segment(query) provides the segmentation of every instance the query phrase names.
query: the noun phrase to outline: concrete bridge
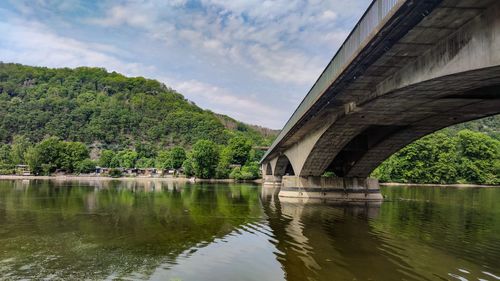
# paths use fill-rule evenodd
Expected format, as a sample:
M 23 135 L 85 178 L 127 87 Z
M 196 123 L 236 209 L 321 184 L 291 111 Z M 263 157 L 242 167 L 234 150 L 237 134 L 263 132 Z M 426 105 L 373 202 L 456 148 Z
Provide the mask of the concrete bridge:
M 370 6 L 284 127 L 261 161 L 265 184 L 281 186 L 280 197 L 332 198 L 346 200 L 378 200 L 382 198 L 377 180 L 368 178 L 372 171 L 388 157 L 411 142 L 435 131 L 451 125 L 500 113 L 500 0 L 374 0 Z M 338 176 L 333 178 L 320 177 L 328 170 Z

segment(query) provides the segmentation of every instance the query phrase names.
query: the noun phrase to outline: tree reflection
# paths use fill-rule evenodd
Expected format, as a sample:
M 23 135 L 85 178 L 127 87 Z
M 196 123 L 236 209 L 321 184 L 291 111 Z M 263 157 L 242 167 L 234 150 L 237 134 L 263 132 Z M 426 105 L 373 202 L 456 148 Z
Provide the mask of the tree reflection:
M 243 225 L 256 221 L 261 215 L 258 192 L 255 187 L 244 185 L 231 186 L 223 185 L 184 185 L 172 182 L 150 181 L 106 181 L 102 182 L 32 181 L 28 184 L 17 181 L 1 181 L 0 186 L 0 216 L 1 242 L 0 260 L 8 260 L 0 264 L 0 275 L 10 274 L 16 278 L 35 278 L 52 277 L 80 279 L 86 278 L 98 279 L 110 276 L 121 277 L 131 274 L 148 277 L 159 264 L 174 263 L 179 254 L 193 247 L 201 247 L 227 234 Z

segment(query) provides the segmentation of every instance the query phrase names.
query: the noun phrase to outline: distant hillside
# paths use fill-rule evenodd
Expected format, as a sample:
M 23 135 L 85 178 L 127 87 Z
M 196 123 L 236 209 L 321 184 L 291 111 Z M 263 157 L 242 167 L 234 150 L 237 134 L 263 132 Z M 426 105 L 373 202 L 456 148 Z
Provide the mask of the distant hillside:
M 14 135 L 24 135 L 33 142 L 37 142 L 47 136 L 56 136 L 64 140 L 83 142 L 97 147 L 119 149 L 135 145 L 137 143 L 149 143 L 159 147 L 168 147 L 174 145 L 190 146 L 200 139 L 208 139 L 220 144 L 225 144 L 232 136 L 239 135 L 252 139 L 255 145 L 268 145 L 276 135 L 275 131 L 245 124 L 223 115 L 199 108 L 174 90 L 157 81 L 140 77 L 129 78 L 115 72 L 108 73 L 105 69 L 88 67 L 55 69 L 27 66 L 16 64 L 0 63 L 0 143 L 10 143 Z
M 454 134 L 461 130 L 467 129 L 473 131 L 481 132 L 486 134 L 500 141 L 500 115 L 496 115 L 488 117 L 468 122 L 455 125 L 447 128 L 442 131 L 445 133 Z
M 231 130 L 246 131 L 252 131 L 256 133 L 260 133 L 258 134 L 267 138 L 273 138 L 277 136 L 279 134 L 280 130 L 275 130 L 263 127 L 256 125 L 247 124 L 242 122 L 237 121 L 232 118 L 225 115 L 220 114 L 216 114 L 216 115 L 226 128 Z

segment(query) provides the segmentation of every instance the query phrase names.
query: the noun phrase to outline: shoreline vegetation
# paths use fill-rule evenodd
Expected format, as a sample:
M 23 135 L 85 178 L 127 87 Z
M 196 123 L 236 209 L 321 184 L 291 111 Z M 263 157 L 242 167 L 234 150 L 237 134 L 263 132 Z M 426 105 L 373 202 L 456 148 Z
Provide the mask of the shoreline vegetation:
M 157 81 L 140 77 L 130 78 L 104 69 L 87 67 L 56 69 L 0 63 L 0 155 L 0 175 L 86 175 L 95 173 L 116 178 L 124 176 L 144 177 L 151 173 L 160 176 L 184 176 L 188 178 L 246 181 L 261 179 L 260 161 L 267 148 L 276 136 L 277 131 L 243 123 L 226 116 L 202 109 L 171 88 Z M 461 184 L 500 185 L 500 114 L 446 128 L 415 141 L 386 159 L 371 175 L 383 182 L 430 184 Z M 331 166 L 322 176 L 335 176 L 336 167 Z
M 107 149 L 92 153 L 91 149 L 84 143 L 64 141 L 56 137 L 48 137 L 37 143 L 33 143 L 23 136 L 15 136 L 11 144 L 0 145 L 0 175 L 47 176 L 56 175 L 84 175 L 109 176 L 113 178 L 126 177 L 176 177 L 180 176 L 189 178 L 208 179 L 217 179 L 254 180 L 260 178 L 260 170 L 258 161 L 264 152 L 250 140 L 241 136 L 236 136 L 230 139 L 226 145 L 220 145 L 208 140 L 199 140 L 188 150 L 181 146 L 176 146 L 161 150 L 155 150 L 148 146 L 137 144 L 133 148 L 117 151 Z M 92 154 L 100 156 L 91 159 Z
M 442 187 L 463 188 L 500 188 L 500 185 L 496 185 L 476 184 L 464 184 L 460 183 L 448 184 L 431 184 L 411 183 L 407 183 L 387 182 L 383 182 L 385 183 L 380 183 L 381 186 L 395 187 L 396 186 L 405 186 L 426 187 Z
M 205 178 L 232 178 L 244 180 L 259 178 L 259 160 L 277 132 L 273 130 L 244 123 L 199 107 L 174 90 L 157 81 L 140 77 L 130 78 L 104 69 L 87 67 L 55 69 L 0 63 L 0 144 L 0 174 L 30 173 L 36 175 L 50 175 L 55 173 L 78 174 L 90 174 L 98 167 L 110 168 L 111 176 L 119 177 L 123 169 L 153 169 L 184 174 L 188 177 Z
M 255 183 L 259 184 L 264 183 L 262 179 L 247 180 L 225 179 L 204 179 L 198 178 L 194 179 L 183 177 L 145 177 L 141 176 L 133 177 L 116 177 L 92 175 L 63 175 L 41 176 L 37 176 L 29 175 L 31 176 L 17 175 L 0 175 L 0 180 L 58 180 L 62 181 L 71 180 L 85 180 L 108 181 L 116 180 L 121 181 L 165 181 L 187 183 L 193 182 L 200 183 Z M 388 182 L 381 182 L 380 185 L 389 187 L 400 186 L 429 187 L 441 187 L 464 188 L 500 188 L 500 185 L 472 184 L 452 183 L 454 184 L 440 184 L 436 183 L 434 184 L 410 183 Z
M 95 175 L 52 175 L 48 176 L 22 175 L 0 175 L 0 180 L 62 180 L 60 181 L 69 180 L 86 180 L 109 181 L 113 180 L 126 181 L 160 181 L 181 182 L 212 183 L 236 183 L 234 182 L 243 183 L 262 183 L 262 179 L 247 180 L 225 179 L 206 179 L 198 178 L 174 177 L 149 177 L 139 176 L 133 177 L 127 176 L 115 177 Z

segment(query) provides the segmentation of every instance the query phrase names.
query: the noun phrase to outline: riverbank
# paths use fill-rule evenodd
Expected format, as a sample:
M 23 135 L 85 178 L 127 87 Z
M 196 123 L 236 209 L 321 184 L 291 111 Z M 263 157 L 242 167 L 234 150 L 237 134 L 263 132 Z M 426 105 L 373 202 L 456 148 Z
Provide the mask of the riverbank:
M 406 186 L 427 187 L 445 187 L 464 188 L 500 188 L 500 185 L 490 185 L 470 184 L 428 184 L 408 183 L 395 183 L 392 182 L 388 183 L 380 183 L 381 186 Z
M 43 180 L 84 180 L 109 181 L 113 180 L 128 181 L 165 181 L 186 182 L 209 183 L 233 183 L 237 182 L 233 179 L 197 179 L 191 180 L 190 178 L 180 177 L 116 177 L 118 178 L 101 176 L 77 175 L 69 175 L 47 176 L 33 176 L 11 175 L 0 175 L 0 180 L 34 180 L 38 179 Z M 257 180 L 242 181 L 238 181 L 238 182 L 257 183 L 262 183 L 262 179 L 255 179 Z
M 33 180 L 37 179 L 48 180 L 91 180 L 108 181 L 112 180 L 129 181 L 164 181 L 187 182 L 193 182 L 193 179 L 182 177 L 117 177 L 117 178 L 101 176 L 77 175 L 40 176 L 5 175 L 0 175 L 0 180 Z M 500 185 L 491 185 L 469 184 L 429 184 L 407 183 L 398 183 L 390 182 L 388 183 L 380 183 L 381 186 L 404 186 L 437 187 L 471 188 L 500 188 Z M 236 182 L 241 183 L 263 183 L 262 179 L 238 181 L 231 179 L 200 179 L 196 178 L 194 182 L 200 183 L 234 183 Z

